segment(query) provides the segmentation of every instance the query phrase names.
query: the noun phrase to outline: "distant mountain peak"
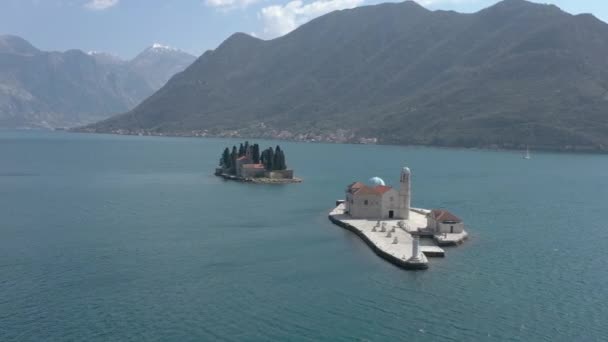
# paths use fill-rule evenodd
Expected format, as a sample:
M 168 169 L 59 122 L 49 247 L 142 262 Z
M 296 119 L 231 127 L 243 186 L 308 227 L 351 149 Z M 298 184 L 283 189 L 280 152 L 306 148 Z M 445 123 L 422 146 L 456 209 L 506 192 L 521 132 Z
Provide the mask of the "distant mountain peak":
M 417 1 L 411 0 L 407 0 L 402 3 L 402 5 L 409 6 L 413 8 L 428 10 L 424 6 L 420 5 Z
M 24 39 L 20 37 L 13 35 L 0 35 L 0 52 L 11 53 L 25 55 L 31 55 L 36 54 L 41 52 L 30 43 Z
M 513 9 L 536 8 L 540 8 L 544 7 L 546 8 L 550 7 L 557 8 L 557 6 L 551 4 L 543 3 L 537 3 L 525 0 L 503 0 L 498 2 L 492 6 L 491 6 L 486 9 L 495 9 L 499 8 L 508 9 Z
M 239 47 L 245 44 L 249 44 L 253 43 L 262 42 L 262 40 L 242 32 L 236 32 L 231 35 L 223 42 L 218 46 L 217 50 L 223 49 L 230 46 L 235 46 Z
M 119 64 L 124 62 L 121 57 L 109 53 L 98 51 L 93 51 L 95 50 L 86 52 L 86 54 L 92 57 L 97 61 L 101 63 L 112 64 Z
M 158 51 L 180 51 L 179 49 L 169 46 L 158 43 L 153 43 L 153 44 L 149 49 L 149 50 Z

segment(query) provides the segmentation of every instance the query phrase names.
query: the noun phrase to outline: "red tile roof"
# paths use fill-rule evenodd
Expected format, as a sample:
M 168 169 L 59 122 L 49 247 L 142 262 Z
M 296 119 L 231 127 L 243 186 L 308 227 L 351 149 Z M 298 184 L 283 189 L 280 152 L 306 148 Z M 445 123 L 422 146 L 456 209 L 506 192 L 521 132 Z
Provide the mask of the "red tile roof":
M 363 187 L 357 189 L 356 188 L 354 193 L 358 195 L 380 195 L 375 189 L 367 186 L 363 186 Z
M 355 182 L 351 184 L 347 187 L 350 189 L 355 189 L 360 188 L 366 186 L 362 183 L 360 182 Z
M 246 164 L 242 165 L 243 168 L 256 169 L 263 169 L 264 167 L 264 165 L 262 164 Z
M 350 193 L 355 193 L 361 188 L 366 186 L 363 183 L 359 182 L 353 182 L 355 183 L 351 183 L 347 188 L 347 191 Z
M 367 186 L 359 182 L 350 184 L 347 190 L 351 193 L 355 194 L 376 195 L 382 195 L 393 188 L 389 186 L 383 186 L 379 185 L 374 187 Z
M 392 187 L 388 186 L 379 185 L 374 188 L 375 192 L 376 190 L 379 194 L 383 194 L 388 191 L 392 189 Z
M 453 214 L 446 210 L 440 209 L 433 209 L 430 214 L 436 221 L 445 222 L 454 222 L 458 223 L 462 222 L 462 220 Z

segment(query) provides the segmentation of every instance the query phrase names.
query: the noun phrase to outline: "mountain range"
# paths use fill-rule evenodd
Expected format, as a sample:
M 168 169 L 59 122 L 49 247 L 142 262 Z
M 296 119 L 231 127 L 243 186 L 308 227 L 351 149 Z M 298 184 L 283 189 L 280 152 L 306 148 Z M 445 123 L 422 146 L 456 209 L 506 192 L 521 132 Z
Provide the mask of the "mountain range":
M 0 128 L 49 128 L 78 126 L 101 120 L 115 114 L 127 111 L 160 88 L 174 74 L 184 69 L 197 58 L 181 51 L 160 45 L 153 45 L 128 62 L 110 54 L 94 52 L 85 53 L 79 50 L 71 50 L 63 52 L 54 52 L 41 51 L 22 38 L 10 35 L 0 35 Z
M 214 50 L 208 51 L 154 94 L 130 111 L 84 128 L 85 131 L 122 133 L 264 137 L 306 140 L 476 147 L 520 148 L 528 145 L 532 148 L 585 151 L 608 151 L 608 25 L 589 14 L 572 15 L 555 6 L 516 0 L 505 0 L 478 12 L 466 14 L 449 11 L 430 11 L 412 1 L 382 4 L 332 12 L 313 20 L 284 36 L 266 41 L 241 33 L 234 34 Z

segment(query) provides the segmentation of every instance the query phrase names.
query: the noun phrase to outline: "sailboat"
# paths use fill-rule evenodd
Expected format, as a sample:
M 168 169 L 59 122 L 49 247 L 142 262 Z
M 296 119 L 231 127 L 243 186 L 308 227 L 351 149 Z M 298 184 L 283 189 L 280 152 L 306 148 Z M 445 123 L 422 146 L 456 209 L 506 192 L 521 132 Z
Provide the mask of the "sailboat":
M 526 151 L 523 157 L 523 158 L 528 160 L 531 159 L 530 151 L 528 146 L 527 145 Z

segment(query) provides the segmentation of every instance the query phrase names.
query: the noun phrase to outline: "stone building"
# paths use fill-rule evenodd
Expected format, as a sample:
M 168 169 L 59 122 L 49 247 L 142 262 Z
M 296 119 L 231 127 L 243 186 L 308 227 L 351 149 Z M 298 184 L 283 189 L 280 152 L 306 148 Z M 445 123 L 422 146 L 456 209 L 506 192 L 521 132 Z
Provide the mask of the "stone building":
M 411 191 L 410 181 L 411 175 L 410 169 L 406 167 L 402 169 L 400 181 L 400 188 L 397 190 L 389 186 L 381 185 L 369 186 L 359 182 L 352 183 L 347 187 L 346 192 L 345 208 L 347 213 L 353 218 L 366 219 L 409 219 Z
M 266 170 L 263 164 L 259 163 L 253 163 L 252 157 L 248 154 L 236 159 L 236 163 L 235 167 L 236 171 L 236 176 L 243 178 L 259 178 L 282 179 L 293 179 L 294 172 L 290 169 L 284 170 L 274 170 L 270 171 Z
M 436 234 L 451 233 L 462 233 L 464 230 L 464 224 L 461 219 L 453 214 L 446 210 L 438 209 L 433 209 L 427 216 L 427 228 L 433 230 Z
M 256 178 L 265 177 L 267 173 L 263 164 L 243 164 L 240 168 L 240 176 L 244 178 Z

